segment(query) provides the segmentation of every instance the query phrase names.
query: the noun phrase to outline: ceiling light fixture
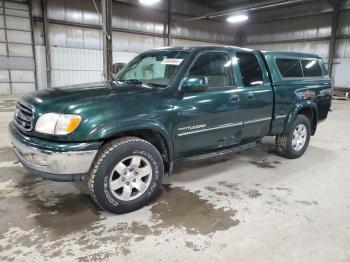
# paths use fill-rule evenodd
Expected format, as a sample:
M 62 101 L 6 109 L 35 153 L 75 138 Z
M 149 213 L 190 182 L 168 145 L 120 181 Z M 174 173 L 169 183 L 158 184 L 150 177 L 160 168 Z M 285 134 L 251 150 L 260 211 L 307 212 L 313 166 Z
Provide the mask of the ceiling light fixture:
M 241 14 L 237 15 L 233 15 L 227 18 L 226 20 L 230 23 L 237 23 L 242 22 L 248 20 L 248 16 L 245 14 Z
M 159 0 L 139 0 L 140 3 L 144 5 L 152 5 L 157 3 L 161 1 Z

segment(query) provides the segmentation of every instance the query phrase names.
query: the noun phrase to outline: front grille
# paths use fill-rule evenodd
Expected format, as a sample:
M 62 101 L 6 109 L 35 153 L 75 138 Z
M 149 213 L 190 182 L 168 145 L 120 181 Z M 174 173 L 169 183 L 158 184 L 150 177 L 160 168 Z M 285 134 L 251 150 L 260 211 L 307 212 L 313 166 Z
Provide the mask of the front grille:
M 33 128 L 33 124 L 34 108 L 33 106 L 29 104 L 22 101 L 18 101 L 16 105 L 15 120 L 16 126 L 25 131 L 31 131 Z

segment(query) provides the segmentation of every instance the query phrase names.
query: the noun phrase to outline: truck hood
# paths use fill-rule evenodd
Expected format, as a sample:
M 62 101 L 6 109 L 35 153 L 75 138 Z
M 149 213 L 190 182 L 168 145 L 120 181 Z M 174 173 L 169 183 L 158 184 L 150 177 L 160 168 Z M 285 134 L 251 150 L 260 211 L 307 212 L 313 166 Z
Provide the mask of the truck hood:
M 146 86 L 136 85 L 116 85 L 110 82 L 97 82 L 95 83 L 91 83 L 67 86 L 58 88 L 44 89 L 28 94 L 21 99 L 35 107 L 35 111 L 40 114 L 49 112 L 62 113 L 78 113 L 75 111 L 88 107 L 101 107 L 106 104 L 106 101 L 121 102 L 131 96 L 135 97 L 135 95 L 140 94 L 150 93 L 155 91 Z

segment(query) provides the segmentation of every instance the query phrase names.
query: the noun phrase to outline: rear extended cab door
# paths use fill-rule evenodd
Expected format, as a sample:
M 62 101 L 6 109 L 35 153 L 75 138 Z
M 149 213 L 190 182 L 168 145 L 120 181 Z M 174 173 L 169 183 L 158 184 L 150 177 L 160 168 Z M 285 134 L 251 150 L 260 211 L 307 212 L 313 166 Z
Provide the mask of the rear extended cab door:
M 242 97 L 241 95 L 243 109 L 242 114 L 243 123 L 241 139 L 249 139 L 260 138 L 269 134 L 273 111 L 274 103 L 274 97 L 273 90 L 270 83 L 269 76 L 264 63 L 263 59 L 258 51 L 245 49 L 236 50 L 236 61 L 235 65 L 239 74 L 238 80 L 240 89 L 242 90 Z

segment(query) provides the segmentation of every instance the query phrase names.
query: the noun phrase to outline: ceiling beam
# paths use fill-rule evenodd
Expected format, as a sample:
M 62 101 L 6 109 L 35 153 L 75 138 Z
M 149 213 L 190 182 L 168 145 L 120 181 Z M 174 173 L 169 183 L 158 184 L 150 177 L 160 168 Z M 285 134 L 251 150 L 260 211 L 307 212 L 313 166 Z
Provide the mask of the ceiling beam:
M 211 13 L 201 16 L 199 16 L 187 19 L 187 21 L 191 21 L 203 19 L 210 19 L 224 16 L 229 15 L 236 12 L 240 12 L 255 11 L 259 10 L 268 9 L 284 6 L 304 2 L 304 0 L 291 0 L 287 1 L 275 0 L 267 0 L 267 1 L 256 3 L 249 4 L 238 7 L 225 10 Z

